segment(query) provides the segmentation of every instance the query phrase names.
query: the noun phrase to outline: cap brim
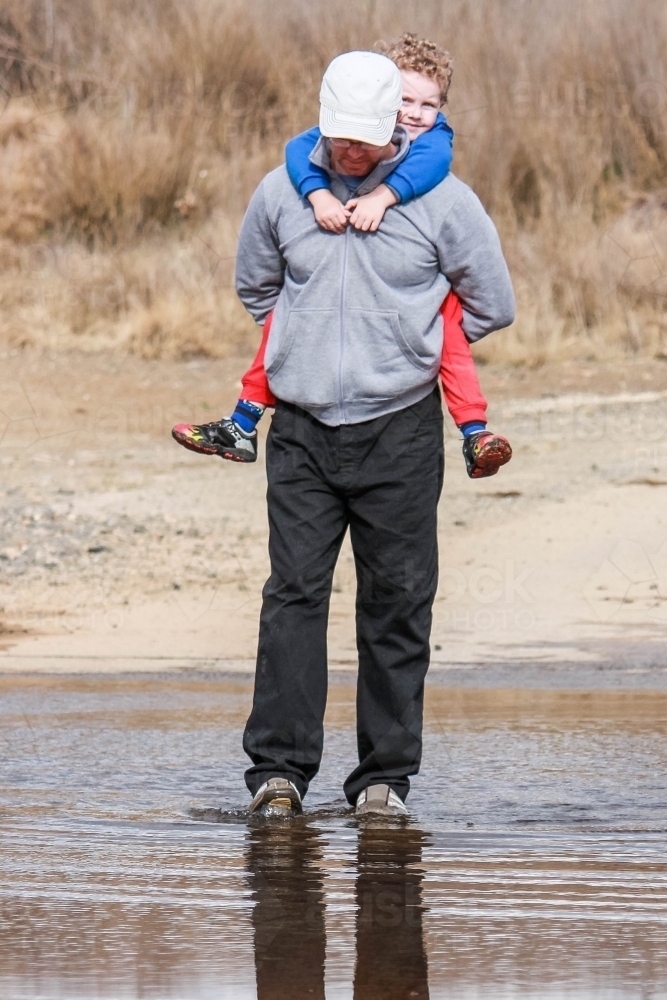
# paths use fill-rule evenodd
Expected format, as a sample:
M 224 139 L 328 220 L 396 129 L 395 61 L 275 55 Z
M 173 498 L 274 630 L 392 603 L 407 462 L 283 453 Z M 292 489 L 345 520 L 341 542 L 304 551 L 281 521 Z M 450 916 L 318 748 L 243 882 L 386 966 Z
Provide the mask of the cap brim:
M 381 118 L 370 118 L 338 112 L 321 104 L 319 125 L 322 135 L 328 138 L 339 138 L 363 142 L 382 147 L 389 143 L 395 130 L 397 119 L 397 113 Z

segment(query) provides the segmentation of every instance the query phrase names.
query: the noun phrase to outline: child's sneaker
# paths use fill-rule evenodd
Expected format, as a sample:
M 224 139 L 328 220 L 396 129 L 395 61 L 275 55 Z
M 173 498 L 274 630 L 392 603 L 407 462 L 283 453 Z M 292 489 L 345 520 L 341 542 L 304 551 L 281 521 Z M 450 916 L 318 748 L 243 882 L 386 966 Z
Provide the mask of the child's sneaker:
M 509 441 L 505 438 L 485 430 L 481 430 L 472 433 L 465 437 L 463 443 L 463 452 L 469 477 L 474 479 L 496 475 L 500 467 L 510 461 L 512 455 L 512 451 Z
M 257 432 L 246 433 L 229 417 L 224 417 L 218 422 L 201 425 L 178 424 L 172 430 L 172 436 L 178 443 L 191 450 L 205 454 L 218 455 L 223 458 L 238 462 L 251 463 L 257 460 Z

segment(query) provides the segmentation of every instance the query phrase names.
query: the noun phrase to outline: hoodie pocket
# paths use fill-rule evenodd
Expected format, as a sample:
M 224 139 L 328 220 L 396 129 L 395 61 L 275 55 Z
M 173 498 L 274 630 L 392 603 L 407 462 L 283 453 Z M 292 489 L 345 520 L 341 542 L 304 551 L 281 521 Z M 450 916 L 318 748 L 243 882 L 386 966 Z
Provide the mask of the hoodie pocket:
M 346 315 L 345 358 L 345 394 L 368 399 L 390 398 L 428 381 L 439 367 L 439 358 L 433 358 L 424 343 L 424 356 L 417 354 L 404 335 L 398 313 L 366 310 L 348 310 Z
M 338 312 L 332 309 L 314 310 L 292 309 L 286 323 L 279 333 L 276 353 L 265 367 L 272 391 L 281 399 L 307 406 L 327 406 L 338 400 L 339 339 L 338 332 Z

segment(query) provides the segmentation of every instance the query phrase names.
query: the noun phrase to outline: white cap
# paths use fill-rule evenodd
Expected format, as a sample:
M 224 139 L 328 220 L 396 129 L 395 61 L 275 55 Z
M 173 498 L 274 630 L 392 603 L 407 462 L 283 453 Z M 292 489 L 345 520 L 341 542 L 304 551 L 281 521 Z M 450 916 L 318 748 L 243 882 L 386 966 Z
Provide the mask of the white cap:
M 356 140 L 383 147 L 391 140 L 396 124 L 397 114 L 402 105 L 402 83 L 399 68 L 387 57 L 377 53 L 362 51 L 353 51 L 338 56 L 331 62 L 324 75 L 320 93 L 320 131 L 325 137 Z

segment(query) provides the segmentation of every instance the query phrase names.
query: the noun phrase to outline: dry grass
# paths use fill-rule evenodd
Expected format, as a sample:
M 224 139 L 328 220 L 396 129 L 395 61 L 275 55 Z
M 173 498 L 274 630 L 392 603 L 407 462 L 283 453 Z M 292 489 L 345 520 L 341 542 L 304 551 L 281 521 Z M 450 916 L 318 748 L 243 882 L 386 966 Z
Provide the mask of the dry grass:
M 453 52 L 456 62 L 449 117 L 457 133 L 455 171 L 474 187 L 497 222 L 515 279 L 520 307 L 516 326 L 479 346 L 482 357 L 535 364 L 556 356 L 667 352 L 667 239 L 667 12 L 661 0 L 559 0 L 363 0 L 352 5 L 339 0 L 258 0 L 250 6 L 233 0 L 38 0 L 0 2 L 0 73 L 6 101 L 0 121 L 0 339 L 7 345 L 122 347 L 149 356 L 223 355 L 250 349 L 257 335 L 230 289 L 235 236 L 247 199 L 263 173 L 281 160 L 285 138 L 316 120 L 319 77 L 332 55 L 410 30 L 433 37 Z

